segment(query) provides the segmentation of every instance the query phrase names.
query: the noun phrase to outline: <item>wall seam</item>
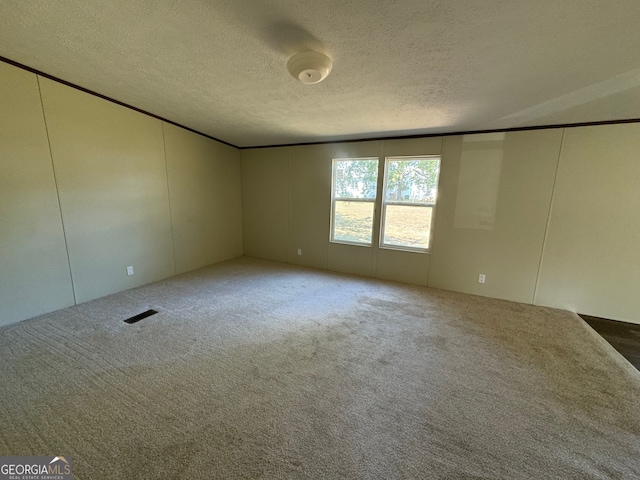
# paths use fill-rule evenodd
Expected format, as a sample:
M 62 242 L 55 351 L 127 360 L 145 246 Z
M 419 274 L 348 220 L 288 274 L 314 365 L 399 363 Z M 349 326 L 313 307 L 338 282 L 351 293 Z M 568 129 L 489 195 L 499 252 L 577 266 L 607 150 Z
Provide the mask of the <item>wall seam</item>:
M 243 152 L 238 149 L 238 158 L 240 173 L 240 211 L 241 233 L 241 243 L 242 249 L 241 256 L 245 256 L 245 200 L 244 202 L 245 194 L 245 189 L 244 185 L 245 183 L 243 161 Z
M 553 206 L 556 190 L 557 181 L 561 158 L 563 147 L 564 147 L 565 135 L 566 130 L 563 128 L 554 176 L 550 201 L 547 216 L 547 221 L 545 227 L 538 268 L 536 278 L 532 301 L 532 305 L 535 305 L 540 281 L 540 277 L 548 236 Z
M 56 170 L 53 155 L 45 110 L 40 81 L 40 76 L 36 74 L 36 78 L 40 100 L 47 141 L 50 156 L 51 164 L 59 209 L 60 218 L 61 222 L 69 272 L 70 276 L 74 304 L 78 305 L 76 293 L 75 283 L 71 266 L 68 242 L 65 223 L 60 195 Z
M 292 188 L 291 181 L 291 169 L 292 155 L 289 153 L 287 153 L 287 184 L 288 188 L 287 203 L 287 247 L 285 259 L 286 263 L 293 264 L 297 264 L 298 259 L 295 256 L 291 255 L 292 236 L 291 221 L 292 212 L 291 205 Z M 289 260 L 293 256 L 294 261 Z
M 163 151 L 165 163 L 165 170 L 167 186 L 168 202 L 169 211 L 171 236 L 172 244 L 172 249 L 174 268 L 174 275 L 177 275 L 176 249 L 175 245 L 174 230 L 174 224 L 172 211 L 169 178 L 168 168 L 167 153 L 165 135 L 164 121 L 161 121 L 161 126 L 163 142 Z

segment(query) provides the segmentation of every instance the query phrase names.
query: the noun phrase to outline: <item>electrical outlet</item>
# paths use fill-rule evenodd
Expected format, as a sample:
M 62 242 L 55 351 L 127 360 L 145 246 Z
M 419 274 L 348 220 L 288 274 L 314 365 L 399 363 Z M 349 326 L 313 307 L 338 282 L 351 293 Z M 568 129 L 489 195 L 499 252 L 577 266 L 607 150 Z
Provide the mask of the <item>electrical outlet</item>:
M 298 248 L 297 251 L 297 255 L 300 256 L 302 255 L 302 249 Z
M 478 279 L 478 283 L 483 284 L 485 283 L 486 279 L 486 275 L 484 274 L 479 274 Z
M 134 275 L 134 271 L 133 266 L 127 266 L 127 275 L 129 276 Z

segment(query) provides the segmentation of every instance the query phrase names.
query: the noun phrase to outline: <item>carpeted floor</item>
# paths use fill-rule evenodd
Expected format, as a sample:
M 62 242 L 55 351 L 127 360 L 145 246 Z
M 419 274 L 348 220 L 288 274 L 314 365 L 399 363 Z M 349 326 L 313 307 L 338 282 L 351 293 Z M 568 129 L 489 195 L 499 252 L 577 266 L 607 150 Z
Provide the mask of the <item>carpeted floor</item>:
M 640 479 L 640 374 L 573 313 L 473 296 L 295 267 L 244 257 L 9 326 L 0 328 L 0 455 L 70 455 L 73 459 L 75 479 L 183 478 L 188 479 L 280 478 L 433 479 Z M 160 313 L 130 326 L 122 320 L 152 307 Z

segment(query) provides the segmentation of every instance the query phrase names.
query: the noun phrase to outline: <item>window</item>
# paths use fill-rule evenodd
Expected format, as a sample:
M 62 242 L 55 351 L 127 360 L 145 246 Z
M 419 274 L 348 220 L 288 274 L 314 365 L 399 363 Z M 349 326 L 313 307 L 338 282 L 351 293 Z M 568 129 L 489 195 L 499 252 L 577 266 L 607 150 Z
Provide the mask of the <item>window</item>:
M 409 157 L 389 157 L 385 159 L 383 190 L 381 197 L 380 234 L 380 247 L 389 249 L 428 252 L 430 248 L 440 166 L 440 156 L 413 156 Z M 330 241 L 334 242 L 368 246 L 372 245 L 375 216 L 375 205 L 377 198 L 378 168 L 379 158 L 354 158 L 352 159 L 334 159 L 332 166 L 332 204 Z
M 333 159 L 332 191 L 331 242 L 365 245 L 371 245 L 378 177 L 378 158 L 360 158 L 356 159 Z
M 434 156 L 422 156 L 420 157 L 390 157 L 385 159 L 385 169 L 382 205 L 380 247 L 405 250 L 424 251 L 429 251 L 437 192 L 440 162 L 440 157 Z

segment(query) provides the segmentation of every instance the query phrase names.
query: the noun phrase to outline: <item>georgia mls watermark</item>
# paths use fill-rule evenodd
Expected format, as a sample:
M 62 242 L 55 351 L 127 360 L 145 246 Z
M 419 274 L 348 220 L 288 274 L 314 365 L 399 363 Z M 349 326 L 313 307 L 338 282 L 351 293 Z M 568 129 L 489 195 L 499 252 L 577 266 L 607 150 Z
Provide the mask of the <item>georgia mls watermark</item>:
M 72 464 L 71 457 L 67 456 L 0 456 L 0 480 L 72 480 Z

